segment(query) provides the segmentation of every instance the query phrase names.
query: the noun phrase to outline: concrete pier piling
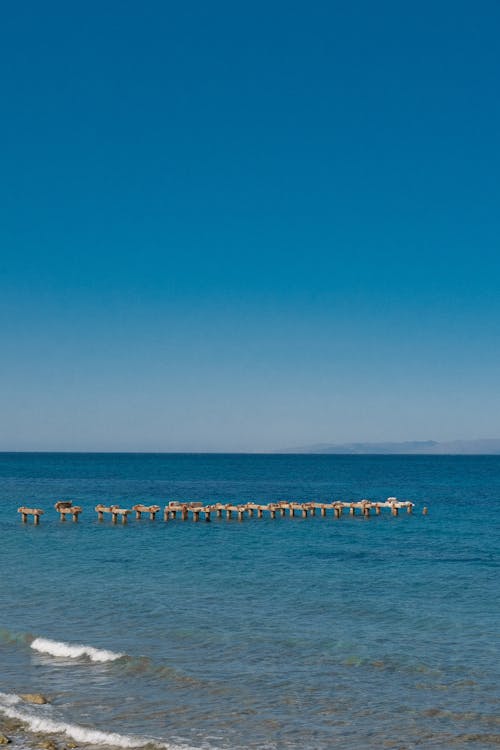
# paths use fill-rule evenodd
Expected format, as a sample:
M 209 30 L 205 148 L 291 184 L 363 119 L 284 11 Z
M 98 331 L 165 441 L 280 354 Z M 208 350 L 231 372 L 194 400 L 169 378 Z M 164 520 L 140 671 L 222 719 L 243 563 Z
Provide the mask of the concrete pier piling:
M 65 522 L 67 516 L 71 516 L 73 522 L 78 522 L 79 515 L 82 513 L 82 508 L 79 506 L 74 506 L 71 501 L 57 501 L 54 506 L 55 510 L 59 513 L 61 522 Z
M 128 515 L 132 512 L 129 509 L 115 508 L 112 514 L 112 523 L 116 524 L 120 516 L 122 524 L 126 524 L 128 519 Z
M 68 509 L 73 507 L 73 505 L 72 501 L 57 501 L 54 505 L 55 511 L 59 512 L 62 510 Z
M 104 513 L 112 513 L 114 508 L 118 506 L 105 506 L 101 504 L 98 504 L 95 508 L 96 514 L 97 512 L 98 521 L 101 522 L 104 520 Z
M 160 506 L 156 505 L 151 505 L 137 504 L 132 507 L 132 509 L 135 513 L 136 520 L 140 520 L 143 512 L 149 514 L 150 520 L 155 520 L 157 514 L 160 510 Z
M 119 516 L 123 525 L 127 523 L 128 516 L 132 511 L 129 509 L 121 508 L 117 505 L 107 506 L 100 504 L 94 507 L 97 513 L 99 522 L 104 521 L 104 514 L 110 514 L 112 523 L 116 524 Z
M 170 501 L 168 505 L 164 509 L 164 520 L 166 521 L 177 518 L 177 514 L 180 514 L 181 519 L 184 521 L 188 520 L 189 514 L 191 513 L 193 520 L 196 513 L 199 518 L 199 513 L 204 512 L 205 508 L 201 502 L 185 502 L 183 503 L 175 501 Z
M 39 525 L 40 516 L 44 514 L 44 510 L 37 508 L 30 508 L 23 506 L 19 507 L 17 512 L 21 514 L 22 523 L 27 523 L 29 515 L 33 516 L 33 525 Z

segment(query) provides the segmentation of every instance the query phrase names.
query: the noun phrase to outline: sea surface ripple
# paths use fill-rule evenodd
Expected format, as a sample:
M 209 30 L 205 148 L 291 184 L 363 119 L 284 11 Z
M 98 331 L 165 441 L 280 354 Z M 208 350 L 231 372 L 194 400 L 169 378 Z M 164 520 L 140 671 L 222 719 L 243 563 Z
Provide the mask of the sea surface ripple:
M 500 457 L 97 454 L 0 454 L 0 721 L 17 720 L 29 731 L 72 740 L 83 746 L 289 750 L 357 750 L 365 748 L 490 748 L 500 745 L 499 562 Z M 217 520 L 202 522 L 131 520 L 127 526 L 98 523 L 93 508 L 97 501 L 131 507 L 136 502 L 164 504 L 170 500 L 221 502 L 385 499 L 390 495 L 416 502 L 415 515 L 328 518 Z M 52 504 L 69 498 L 85 509 L 78 524 L 60 522 Z M 20 504 L 45 508 L 40 526 L 22 525 L 16 511 Z M 46 693 L 51 704 L 33 707 L 19 699 L 21 693 Z

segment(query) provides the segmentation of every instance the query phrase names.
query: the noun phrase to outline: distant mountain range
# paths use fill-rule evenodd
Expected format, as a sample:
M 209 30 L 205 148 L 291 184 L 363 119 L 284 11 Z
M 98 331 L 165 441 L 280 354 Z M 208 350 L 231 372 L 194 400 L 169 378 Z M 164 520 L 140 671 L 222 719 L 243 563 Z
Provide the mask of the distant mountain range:
M 439 442 L 431 440 L 425 441 L 385 442 L 365 442 L 330 444 L 322 443 L 288 449 L 279 452 L 288 453 L 337 454 L 399 454 L 432 455 L 493 455 L 500 454 L 500 439 L 477 439 L 475 440 L 459 440 L 444 442 Z

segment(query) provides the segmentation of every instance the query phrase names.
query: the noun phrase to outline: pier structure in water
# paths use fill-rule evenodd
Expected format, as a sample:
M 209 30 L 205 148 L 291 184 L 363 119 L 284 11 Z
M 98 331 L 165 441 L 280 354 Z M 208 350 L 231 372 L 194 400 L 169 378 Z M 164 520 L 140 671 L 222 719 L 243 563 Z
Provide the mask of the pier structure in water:
M 319 515 L 325 518 L 328 514 L 339 520 L 344 513 L 354 516 L 358 514 L 366 518 L 373 514 L 380 515 L 384 508 L 394 516 L 398 516 L 401 509 L 412 515 L 415 504 L 410 500 L 401 501 L 394 497 L 390 497 L 384 502 L 375 502 L 365 499 L 355 502 L 334 501 L 329 503 L 315 502 L 278 502 L 265 504 L 249 502 L 243 504 L 219 503 L 205 505 L 201 502 L 187 502 L 171 501 L 163 509 L 163 521 L 167 522 L 178 518 L 184 521 L 189 519 L 196 522 L 202 519 L 209 522 L 214 518 L 238 519 L 240 521 L 251 517 L 263 518 L 265 513 L 271 519 L 288 516 L 292 518 L 296 516 L 304 518 Z M 126 524 L 130 514 L 134 512 L 136 520 L 140 520 L 143 514 L 147 514 L 153 522 L 161 509 L 159 505 L 148 505 L 139 503 L 130 508 L 122 508 L 116 504 L 108 505 L 99 504 L 94 507 L 99 522 L 104 521 L 106 515 L 110 516 L 112 523 L 116 524 L 120 518 L 122 524 Z M 65 521 L 67 516 L 71 516 L 73 521 L 77 522 L 80 515 L 83 511 L 81 506 L 73 506 L 72 501 L 57 501 L 54 507 L 59 514 L 61 521 Z M 24 524 L 32 515 L 35 526 L 39 524 L 40 516 L 44 514 L 44 509 L 21 506 L 18 510 Z M 427 508 L 423 507 L 423 514 L 427 515 Z
M 366 517 L 370 516 L 373 511 L 378 516 L 384 508 L 389 509 L 392 515 L 397 516 L 402 508 L 411 514 L 415 505 L 412 501 L 400 501 L 395 498 L 390 498 L 384 502 L 374 502 L 367 500 L 363 500 L 356 502 L 345 502 L 337 501 L 329 503 L 311 502 L 283 502 L 263 504 L 250 502 L 243 504 L 226 504 L 218 503 L 206 506 L 201 503 L 185 503 L 171 502 L 164 508 L 164 522 L 179 517 L 183 520 L 190 518 L 197 522 L 201 517 L 207 520 L 224 517 L 228 519 L 235 518 L 242 520 L 246 517 L 253 517 L 262 518 L 266 514 L 273 519 L 279 516 L 283 517 L 287 515 L 291 517 L 298 515 L 303 518 L 317 515 L 326 516 L 328 511 L 333 511 L 334 518 L 340 518 L 344 512 L 353 515 L 360 514 Z

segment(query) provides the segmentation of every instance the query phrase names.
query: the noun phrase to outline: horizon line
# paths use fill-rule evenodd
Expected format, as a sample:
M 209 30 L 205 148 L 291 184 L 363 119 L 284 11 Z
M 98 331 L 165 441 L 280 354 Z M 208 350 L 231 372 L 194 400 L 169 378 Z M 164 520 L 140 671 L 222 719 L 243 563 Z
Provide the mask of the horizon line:
M 1 449 L 0 455 L 52 455 L 56 454 L 71 455 L 201 455 L 225 455 L 236 456 L 240 455 L 285 456 L 325 456 L 360 457 L 373 456 L 380 457 L 397 456 L 428 457 L 470 456 L 474 457 L 487 456 L 500 456 L 500 450 L 494 453 L 474 452 L 441 452 L 443 453 L 406 451 L 368 452 L 324 451 L 287 450 L 289 449 L 267 451 L 249 450 L 242 451 L 220 450 L 78 450 L 66 449 L 12 450 Z

